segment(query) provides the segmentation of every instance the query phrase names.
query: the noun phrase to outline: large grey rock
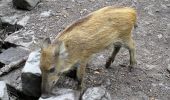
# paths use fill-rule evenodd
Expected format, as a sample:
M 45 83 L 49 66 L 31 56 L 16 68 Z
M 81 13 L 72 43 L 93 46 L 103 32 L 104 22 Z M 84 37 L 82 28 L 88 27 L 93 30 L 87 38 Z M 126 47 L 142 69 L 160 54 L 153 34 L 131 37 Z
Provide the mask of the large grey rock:
M 0 100 L 9 100 L 9 97 L 7 91 L 6 83 L 4 81 L 0 81 Z
M 60 89 L 54 92 L 56 95 L 48 98 L 44 98 L 40 97 L 39 100 L 79 100 L 80 94 L 79 92 L 71 89 Z
M 41 72 L 39 67 L 40 57 L 40 51 L 38 50 L 36 51 L 35 51 L 31 53 L 30 54 L 22 71 L 21 78 L 22 82 L 22 86 L 23 92 L 27 95 L 31 96 L 38 97 L 41 95 Z
M 6 65 L 8 65 L 13 62 L 17 61 L 29 55 L 30 51 L 24 48 L 20 47 L 12 47 L 6 50 L 0 54 L 0 62 Z
M 39 48 L 37 45 L 40 44 L 40 43 L 43 39 L 42 40 L 36 37 L 34 33 L 36 33 L 34 31 L 30 30 L 21 30 L 17 31 L 7 37 L 4 41 L 18 45 L 20 45 L 27 48 L 31 49 L 33 51 Z
M 88 88 L 85 92 L 82 97 L 82 100 L 112 100 L 110 95 L 106 90 L 105 88 L 101 87 L 95 87 L 91 88 Z
M 14 16 L 5 16 L 1 18 L 0 19 L 0 30 L 2 28 L 7 30 L 5 31 L 9 31 L 13 32 L 22 28 L 25 26 L 30 18 L 29 16 L 24 16 L 22 19 L 21 16 L 17 15 L 12 15 Z
M 29 10 L 33 9 L 38 3 L 39 2 L 41 1 L 39 0 L 13 0 L 13 5 L 18 8 L 20 9 Z
M 1 66 L 0 71 L 0 76 L 6 74 L 12 70 L 17 68 L 21 67 L 21 63 L 22 65 L 26 60 L 30 52 L 30 51 L 22 47 L 12 47 L 8 48 L 9 49 L 3 51 L 0 55 L 0 68 Z

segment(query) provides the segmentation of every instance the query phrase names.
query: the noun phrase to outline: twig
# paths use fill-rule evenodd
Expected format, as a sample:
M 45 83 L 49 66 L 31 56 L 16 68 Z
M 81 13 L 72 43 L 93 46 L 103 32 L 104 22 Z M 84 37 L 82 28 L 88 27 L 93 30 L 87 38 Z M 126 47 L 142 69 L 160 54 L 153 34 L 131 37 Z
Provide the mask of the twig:
M 27 60 L 28 56 L 25 57 L 17 61 L 13 62 L 8 65 L 6 65 L 0 69 L 0 76 L 7 74 L 9 72 L 14 69 L 19 68 L 21 64 L 22 64 Z

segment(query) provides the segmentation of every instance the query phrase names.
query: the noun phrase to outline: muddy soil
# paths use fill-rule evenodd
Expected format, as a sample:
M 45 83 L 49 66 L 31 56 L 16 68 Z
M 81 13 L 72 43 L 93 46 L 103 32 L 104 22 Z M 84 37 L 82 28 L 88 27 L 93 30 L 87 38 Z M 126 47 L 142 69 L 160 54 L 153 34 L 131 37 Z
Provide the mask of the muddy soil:
M 109 57 L 112 50 L 111 48 L 95 55 L 90 61 L 88 65 L 86 70 L 87 74 L 85 78 L 85 87 L 100 86 L 104 86 L 111 93 L 113 100 L 149 100 L 170 100 L 170 74 L 167 70 L 168 64 L 170 67 L 170 0 L 42 0 L 42 2 L 38 4 L 36 8 L 31 11 L 27 11 L 17 10 L 12 7 L 12 3 L 8 0 L 7 1 L 6 6 L 0 6 L 0 16 L 18 14 L 22 16 L 27 15 L 31 17 L 28 24 L 26 25 L 25 30 L 33 30 L 37 38 L 41 39 L 48 36 L 54 39 L 54 37 L 68 25 L 72 22 L 79 18 L 84 16 L 91 12 L 96 10 L 102 7 L 110 5 L 117 7 L 118 6 L 128 6 L 136 8 L 138 14 L 138 18 L 137 23 L 138 27 L 133 31 L 133 37 L 136 42 L 137 65 L 135 67 L 134 71 L 130 72 L 128 71 L 129 57 L 127 49 L 122 48 L 118 54 L 114 62 L 109 69 L 105 69 L 104 67 L 106 59 Z M 40 17 L 40 14 L 45 11 L 49 11 L 49 9 L 52 13 L 50 17 Z M 69 84 L 68 82 L 64 84 Z

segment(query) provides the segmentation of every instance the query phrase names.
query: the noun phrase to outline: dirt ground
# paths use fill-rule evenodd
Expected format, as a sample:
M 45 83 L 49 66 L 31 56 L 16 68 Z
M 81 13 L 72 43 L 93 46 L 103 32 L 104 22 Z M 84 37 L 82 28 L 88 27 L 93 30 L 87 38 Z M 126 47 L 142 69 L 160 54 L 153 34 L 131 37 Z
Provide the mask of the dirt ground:
M 118 6 L 128 6 L 133 7 L 137 10 L 138 16 L 137 24 L 138 26 L 133 33 L 133 37 L 136 42 L 137 64 L 133 72 L 129 72 L 127 67 L 129 63 L 129 58 L 128 51 L 123 47 L 117 56 L 115 61 L 109 69 L 105 69 L 104 66 L 106 60 L 109 56 L 112 51 L 111 48 L 94 56 L 89 63 L 86 71 L 87 73 L 85 80 L 86 87 L 99 86 L 104 86 L 111 93 L 113 100 L 170 100 L 170 74 L 167 70 L 168 65 L 170 65 L 170 0 L 44 0 L 38 4 L 36 8 L 30 11 L 17 10 L 12 7 L 12 3 L 8 0 L 6 7 L 0 7 L 0 16 L 18 14 L 22 16 L 29 15 L 30 19 L 24 30 L 34 30 L 36 38 L 42 39 L 43 37 L 50 36 L 52 39 L 69 24 L 77 19 L 86 15 L 91 12 L 96 10 L 102 7 L 110 5 L 117 7 Z M 43 17 L 45 18 L 40 17 L 40 13 L 44 11 L 48 11 L 51 10 L 52 14 L 49 18 Z

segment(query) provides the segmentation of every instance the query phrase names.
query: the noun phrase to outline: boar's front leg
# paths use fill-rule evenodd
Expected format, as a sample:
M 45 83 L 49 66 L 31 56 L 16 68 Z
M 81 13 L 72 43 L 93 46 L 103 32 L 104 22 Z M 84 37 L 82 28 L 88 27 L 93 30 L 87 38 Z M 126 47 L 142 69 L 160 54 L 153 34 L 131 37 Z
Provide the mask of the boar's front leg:
M 86 64 L 88 63 L 84 62 L 82 63 L 80 63 L 78 68 L 77 66 L 77 75 L 78 85 L 78 89 L 82 91 L 83 91 L 84 87 L 84 83 L 83 78 L 84 77 L 86 73 L 85 74 Z
M 107 68 L 111 67 L 110 66 L 112 62 L 113 64 L 115 57 L 119 51 L 121 47 L 120 45 L 115 45 L 114 48 L 114 52 L 113 50 L 112 54 L 106 62 L 105 67 Z

